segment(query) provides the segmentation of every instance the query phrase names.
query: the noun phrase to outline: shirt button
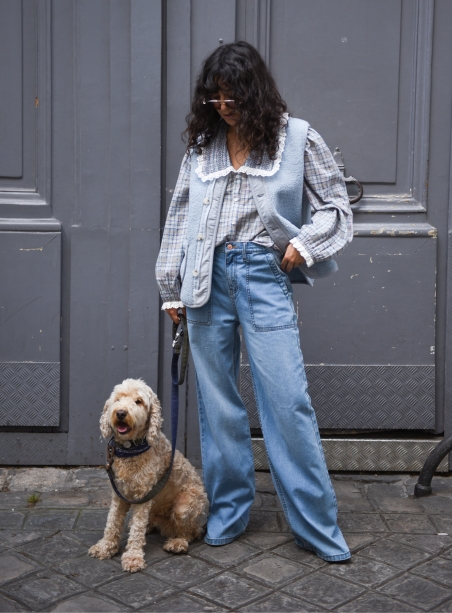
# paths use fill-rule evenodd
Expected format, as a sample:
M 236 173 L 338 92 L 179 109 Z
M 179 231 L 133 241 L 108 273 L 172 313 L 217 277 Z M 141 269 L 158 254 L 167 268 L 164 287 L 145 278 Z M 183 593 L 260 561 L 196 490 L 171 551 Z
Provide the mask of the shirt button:
M 199 273 L 197 272 L 199 271 L 195 270 L 193 272 L 193 277 L 197 277 Z
M 209 198 L 204 198 L 203 203 L 204 205 L 208 205 L 210 201 L 209 202 Z
M 203 236 L 202 234 L 198 234 L 197 239 L 197 240 L 202 241 L 204 237 Z
M 229 250 L 233 249 L 233 247 L 230 243 L 229 245 L 228 243 L 227 248 Z

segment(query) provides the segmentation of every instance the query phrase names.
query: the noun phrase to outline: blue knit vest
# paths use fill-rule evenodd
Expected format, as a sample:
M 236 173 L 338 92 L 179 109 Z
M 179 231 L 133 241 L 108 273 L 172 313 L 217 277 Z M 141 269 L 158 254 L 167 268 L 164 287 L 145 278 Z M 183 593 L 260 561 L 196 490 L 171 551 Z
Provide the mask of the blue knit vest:
M 291 239 L 297 236 L 302 225 L 310 222 L 310 205 L 303 197 L 304 155 L 309 124 L 301 119 L 289 118 L 286 130 L 285 144 L 279 170 L 271 176 L 259 176 L 249 175 L 250 185 L 259 215 L 270 236 L 280 250 L 284 253 Z M 181 299 L 187 307 L 202 307 L 208 300 L 210 296 L 213 260 L 218 226 L 228 175 L 204 182 L 196 175 L 197 155 L 194 151 L 191 156 L 191 168 L 187 238 L 180 274 L 182 280 Z M 309 269 L 304 263 L 290 275 L 297 280 L 312 285 L 313 279 L 326 276 L 336 271 L 338 267 L 334 259 L 313 264 Z

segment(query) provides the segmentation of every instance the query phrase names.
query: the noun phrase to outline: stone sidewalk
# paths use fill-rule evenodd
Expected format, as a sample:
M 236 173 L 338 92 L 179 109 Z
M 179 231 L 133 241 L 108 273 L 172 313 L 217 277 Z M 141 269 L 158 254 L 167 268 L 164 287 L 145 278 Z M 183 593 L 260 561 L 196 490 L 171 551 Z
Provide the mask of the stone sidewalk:
M 105 471 L 100 468 L 63 469 L 49 468 L 0 468 L 0 611 L 75 611 L 79 612 L 150 611 L 188 612 L 193 611 L 297 611 L 339 611 L 343 612 L 452 611 L 452 537 L 452 477 L 435 477 L 433 496 L 419 500 L 411 498 L 416 477 L 407 475 L 332 475 L 340 510 L 340 525 L 354 554 L 350 564 L 328 564 L 294 545 L 268 473 L 257 473 L 257 493 L 248 530 L 240 539 L 224 547 L 212 548 L 200 541 L 192 544 L 188 555 L 176 556 L 163 552 L 161 536 L 149 535 L 146 550 L 147 569 L 134 575 L 122 572 L 119 556 L 107 561 L 88 558 L 86 549 L 101 537 L 109 504 L 110 490 Z

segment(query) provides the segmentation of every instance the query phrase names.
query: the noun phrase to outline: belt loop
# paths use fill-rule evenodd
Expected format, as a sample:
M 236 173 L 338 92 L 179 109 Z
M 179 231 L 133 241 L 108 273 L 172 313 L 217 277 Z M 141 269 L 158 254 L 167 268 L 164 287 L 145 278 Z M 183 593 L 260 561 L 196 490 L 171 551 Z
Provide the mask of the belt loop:
M 246 246 L 247 248 L 247 242 L 243 242 L 242 245 L 242 253 L 243 261 L 247 261 L 247 251 Z

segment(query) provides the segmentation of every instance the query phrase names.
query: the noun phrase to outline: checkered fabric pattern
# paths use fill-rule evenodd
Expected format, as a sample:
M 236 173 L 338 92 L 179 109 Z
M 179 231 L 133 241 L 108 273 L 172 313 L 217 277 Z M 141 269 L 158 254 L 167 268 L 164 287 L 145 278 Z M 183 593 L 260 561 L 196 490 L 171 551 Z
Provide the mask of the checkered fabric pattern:
M 352 215 L 343 177 L 336 164 L 332 155 L 322 137 L 310 127 L 308 131 L 304 159 L 304 192 L 311 206 L 312 224 L 303 226 L 298 236 L 291 241 L 309 265 L 336 257 L 353 238 Z M 179 271 L 183 256 L 183 247 L 187 229 L 191 160 L 187 152 L 183 159 L 180 171 L 167 217 L 160 251 L 156 266 L 156 275 L 164 307 L 169 308 L 165 303 L 180 304 L 180 284 Z M 265 229 L 253 200 L 245 167 L 241 167 L 240 172 L 230 172 L 221 212 L 217 237 L 217 245 L 228 240 L 255 242 L 267 246 L 272 246 L 273 242 Z M 219 146 L 226 147 L 224 139 L 219 139 Z
M 217 246 L 227 241 L 253 242 L 265 246 L 270 247 L 274 244 L 263 224 L 259 216 L 253 197 L 247 174 L 231 172 L 228 179 L 221 211 L 216 242 Z

